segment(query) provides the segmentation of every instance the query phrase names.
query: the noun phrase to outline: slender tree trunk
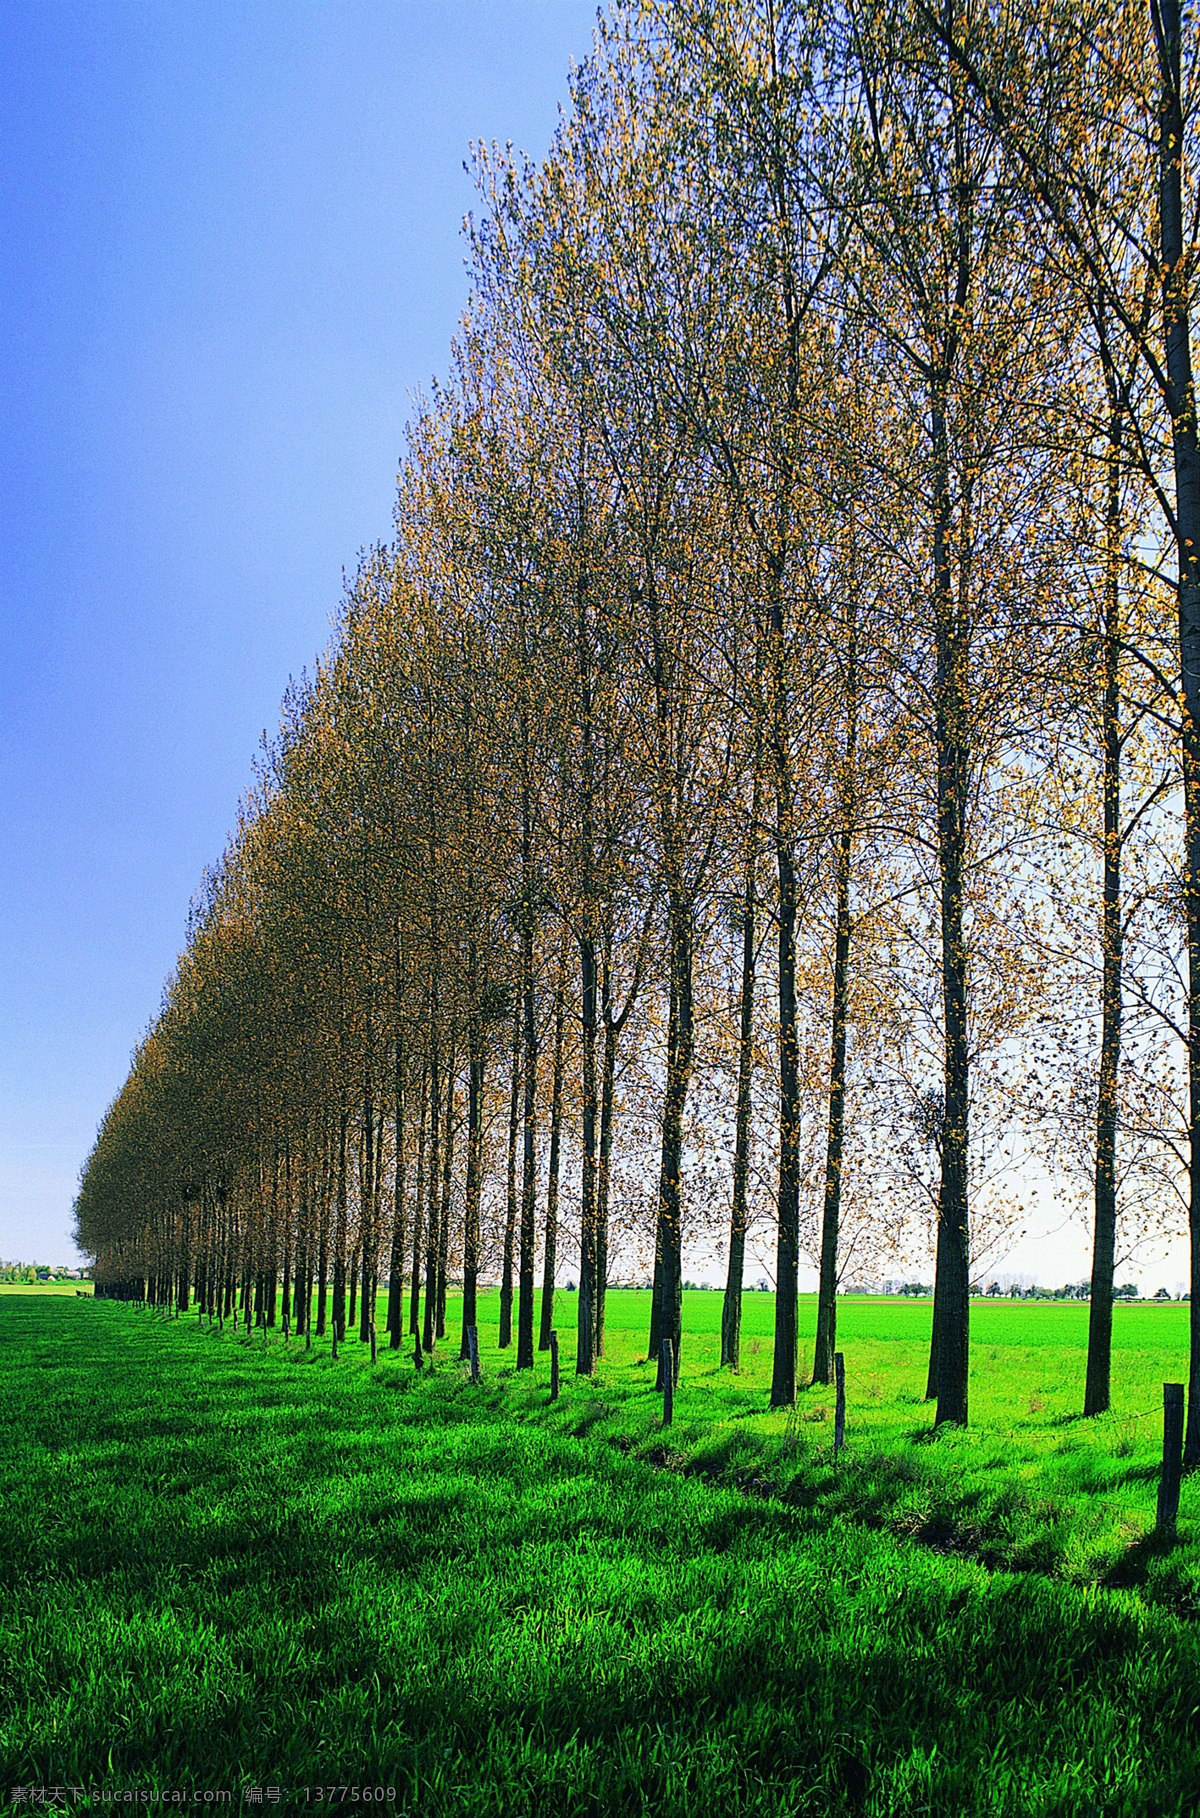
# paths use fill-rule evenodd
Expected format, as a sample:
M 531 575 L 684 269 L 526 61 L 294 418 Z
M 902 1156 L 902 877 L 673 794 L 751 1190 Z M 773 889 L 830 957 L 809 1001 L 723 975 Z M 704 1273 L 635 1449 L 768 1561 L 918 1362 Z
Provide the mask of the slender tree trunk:
M 224 1232 L 221 1202 L 218 1197 L 218 1189 L 214 1183 L 211 1194 L 210 1209 L 212 1244 L 209 1278 L 208 1309 L 210 1324 L 217 1318 L 223 1284 L 224 1248 Z
M 1118 1113 L 1118 1080 L 1122 1019 L 1120 638 L 1120 455 L 1122 420 L 1116 412 L 1111 419 L 1108 464 L 1104 649 L 1104 693 L 1102 706 L 1104 847 L 1102 899 L 1101 1051 L 1097 1099 L 1094 1203 L 1095 1213 L 1084 1412 L 1087 1417 L 1107 1411 L 1110 1404 L 1111 1351 L 1116 1225 L 1116 1144 Z
M 666 1333 L 664 1315 L 665 1241 L 664 1212 L 661 1191 L 657 1203 L 655 1233 L 655 1257 L 651 1295 L 650 1322 L 647 1351 L 648 1360 L 657 1360 L 660 1379 L 662 1342 Z M 674 966 L 668 963 L 668 989 L 669 995 L 667 1037 L 667 1080 L 673 1077 L 678 1026 L 677 979 Z M 661 1379 L 657 1384 L 661 1390 Z
M 611 1163 L 615 1109 L 615 1078 L 618 1043 L 641 986 L 650 931 L 649 915 L 643 926 L 633 976 L 620 1014 L 615 1013 L 613 975 L 613 928 L 610 902 L 606 916 L 601 974 L 601 1011 L 604 1030 L 604 1047 L 600 1101 L 600 1124 L 596 1203 L 594 1356 L 604 1356 L 610 1195 L 612 1183 Z M 656 1295 L 661 1305 L 661 1270 L 656 1271 Z M 652 1317 L 655 1302 L 652 1296 Z
M 467 1360 L 470 1355 L 468 1333 L 477 1323 L 477 1290 L 482 1174 L 483 1106 L 486 1054 L 483 1027 L 478 1005 L 478 961 L 476 949 L 472 942 L 469 959 L 472 981 L 472 1006 L 468 1024 L 468 1147 L 465 1192 L 463 1248 L 463 1301 L 460 1357 Z
M 777 811 L 776 852 L 779 900 L 778 955 L 780 1118 L 775 1327 L 771 1407 L 793 1406 L 796 1398 L 798 1355 L 799 1163 L 799 1075 L 796 996 L 796 938 L 797 892 L 793 849 L 788 826 L 790 803 L 781 803 Z
M 177 1312 L 181 1313 L 188 1312 L 190 1303 L 190 1284 L 189 1280 L 190 1258 L 190 1218 L 188 1202 L 184 1201 L 181 1207 L 178 1276 L 176 1303 Z
M 969 1073 L 967 960 L 964 930 L 964 888 L 968 778 L 966 647 L 955 622 L 950 546 L 951 505 L 944 383 L 936 387 L 931 411 L 935 485 L 934 564 L 936 634 L 936 723 L 942 991 L 944 1019 L 944 1088 L 939 1211 L 937 1423 L 967 1424 L 969 1361 L 969 1233 L 968 1134 Z
M 778 531 L 769 563 L 769 620 L 767 649 L 768 721 L 775 794 L 775 838 L 778 891 L 779 1143 L 775 1325 L 771 1407 L 794 1406 L 797 1388 L 800 1134 L 799 1062 L 796 995 L 796 928 L 798 904 L 795 858 L 786 582 L 792 519 L 793 462 L 790 451 L 785 451 L 780 466 L 777 499 Z M 785 420 L 793 436 L 799 428 L 800 362 L 800 307 L 796 292 L 791 204 L 782 142 L 776 20 L 773 5 L 769 13 L 773 203 L 785 251 L 780 263 L 782 311 L 787 348 Z
M 1185 255 L 1183 163 L 1185 140 L 1182 92 L 1182 21 L 1179 0 L 1150 0 L 1161 84 L 1159 198 L 1165 346 L 1175 477 L 1175 523 L 1178 557 L 1178 609 L 1183 711 L 1182 719 L 1185 829 L 1185 892 L 1189 971 L 1188 1006 L 1189 1123 L 1190 1355 L 1184 1466 L 1190 1472 L 1200 1465 L 1200 453 L 1191 349 L 1188 262 Z
M 223 1201 L 223 1213 L 225 1225 L 225 1258 L 224 1293 L 221 1318 L 222 1324 L 232 1313 L 234 1294 L 236 1235 L 234 1230 L 233 1211 L 226 1196 Z
M 682 1332 L 682 1208 L 681 1183 L 684 1109 L 694 1061 L 693 976 L 694 932 L 689 905 L 678 903 L 672 906 L 671 961 L 676 1009 L 674 1043 L 669 1046 L 668 1071 L 664 1100 L 659 1198 L 662 1241 L 661 1336 L 670 1340 L 674 1384 L 678 1383 Z M 662 1346 L 659 1342 L 658 1387 L 663 1388 Z
M 283 1260 L 283 1269 L 281 1299 L 281 1320 L 286 1333 L 292 1324 L 291 1313 L 293 1250 L 291 1182 L 291 1151 L 290 1143 L 285 1148 L 285 1178 L 281 1217 Z
M 721 1364 L 737 1372 L 740 1365 L 740 1343 L 750 1149 L 754 1005 L 756 962 L 756 852 L 761 806 L 761 780 L 759 755 L 756 742 L 750 822 L 745 863 L 741 926 L 742 955 L 735 1141 L 727 1278 L 722 1309 Z
M 549 1350 L 552 1331 L 557 1248 L 557 1226 L 560 1170 L 566 1005 L 567 934 L 564 928 L 560 941 L 555 987 L 555 1009 L 547 1195 L 543 1253 L 543 1281 L 540 1310 L 539 1351 Z
M 524 1012 L 524 1076 L 522 1188 L 519 1241 L 517 1370 L 534 1368 L 534 1280 L 536 1228 L 536 1101 L 538 1042 L 534 971 L 534 923 L 532 855 L 532 814 L 531 787 L 528 772 L 530 735 L 527 719 L 522 728 L 523 766 L 525 773 L 522 782 L 522 866 L 523 876 L 522 961 Z
M 940 1346 L 944 1301 L 940 1290 L 946 1278 L 947 1226 L 941 1215 L 941 1183 L 939 1179 L 934 1280 L 931 1314 L 931 1340 L 925 1397 L 925 1401 L 937 1401 Z M 941 1137 L 939 1133 L 939 1169 Z
M 309 1310 L 307 1292 L 311 1266 L 311 1252 L 307 1136 L 306 1128 L 302 1125 L 297 1167 L 296 1191 L 297 1201 L 297 1244 L 295 1266 L 294 1322 L 297 1336 L 308 1336 L 309 1322 Z
M 508 1348 L 512 1341 L 513 1263 L 517 1212 L 516 1175 L 517 1136 L 520 1111 L 521 1053 L 521 1028 L 522 1006 L 519 1001 L 514 1009 L 506 1184 L 506 1203 L 499 1316 L 499 1348 Z
M 339 1115 L 337 1178 L 337 1219 L 335 1241 L 333 1296 L 333 1312 L 334 1332 L 339 1344 L 344 1342 L 346 1329 L 346 1261 L 348 1226 L 348 1114 L 344 1108 Z
M 328 1137 L 323 1132 L 321 1170 L 318 1188 L 319 1206 L 318 1245 L 317 1270 L 318 1274 L 317 1293 L 317 1337 L 325 1335 L 327 1320 L 327 1290 L 329 1267 L 329 1225 L 330 1205 L 328 1157 Z
M 599 1358 L 604 1356 L 611 1163 L 615 1101 L 615 1070 L 619 1025 L 612 1018 L 611 992 L 609 984 L 611 972 L 611 948 L 604 967 L 604 1045 L 600 1097 L 600 1124 L 596 1203 L 595 1270 L 594 1303 L 595 1356 Z
M 398 917 L 395 928 L 395 1054 L 394 1077 L 394 1206 L 389 1275 L 387 1328 L 390 1349 L 398 1350 L 402 1344 L 406 1238 L 405 1175 L 405 1147 L 404 1143 L 406 1066 L 407 1062 L 402 1023 L 402 952 Z
M 368 1084 L 364 1096 L 364 1125 L 360 1179 L 360 1212 L 362 1223 L 360 1246 L 362 1273 L 362 1289 L 359 1338 L 362 1343 L 369 1342 L 373 1310 L 372 1284 L 377 1274 L 377 1224 L 378 1202 L 376 1167 L 377 1150 L 376 1111 L 373 1092 Z M 352 1308 L 349 1322 L 354 1325 L 354 1313 Z
M 429 1176 L 425 1261 L 425 1301 L 422 1340 L 425 1353 L 432 1354 L 436 1337 L 437 1311 L 437 1261 L 441 1211 L 439 1207 L 439 1167 L 441 1156 L 440 1094 L 441 1086 L 437 1031 L 434 1023 L 435 1005 L 431 1010 Z
M 798 904 L 794 842 L 785 602 L 783 589 L 785 552 L 781 548 L 772 566 L 767 674 L 769 680 L 770 730 L 775 796 L 775 839 L 778 892 L 779 1156 L 774 1354 L 770 1403 L 772 1407 L 794 1406 L 797 1391 L 800 1131 L 799 1065 L 796 988 L 796 928 Z
M 279 1189 L 280 1155 L 279 1145 L 276 1140 L 273 1151 L 271 1200 L 268 1221 L 266 1254 L 264 1322 L 268 1328 L 274 1328 L 276 1321 L 278 1286 L 280 1229 Z
M 349 1281 L 349 1306 L 347 1322 L 348 1328 L 352 1330 L 356 1322 L 356 1315 L 359 1269 L 362 1245 L 360 1241 L 355 1244 L 353 1248 Z
M 581 1008 L 582 1133 L 581 1262 L 577 1324 L 577 1375 L 592 1375 L 595 1367 L 596 1225 L 597 1152 L 597 1090 L 596 1071 L 597 1019 L 597 971 L 595 942 L 589 930 L 580 940 L 582 1001 Z
M 198 1224 L 196 1254 L 195 1300 L 198 1307 L 202 1312 L 206 1304 L 207 1281 L 207 1245 L 208 1239 L 207 1206 L 207 1184 L 202 1181 L 199 1189 L 198 1210 Z M 123 1273 L 122 1285 L 126 1279 Z
M 413 1225 L 412 1278 L 409 1323 L 410 1336 L 417 1336 L 420 1331 L 421 1291 L 421 1272 L 425 1191 L 425 1158 L 429 1071 L 427 1060 L 422 1067 L 419 1105 L 417 1161 Z
M 454 1108 L 454 1086 L 457 1058 L 455 1045 L 452 1040 L 449 1066 L 447 1072 L 445 1125 L 442 1159 L 442 1184 L 438 1240 L 437 1267 L 437 1300 L 435 1334 L 438 1339 L 444 1339 L 446 1332 L 446 1305 L 448 1253 L 450 1222 L 453 1201 L 451 1179 L 455 1137 Z
M 836 868 L 836 920 L 832 1007 L 831 1068 L 824 1207 L 823 1214 L 817 1327 L 812 1382 L 826 1384 L 833 1383 L 836 1347 L 836 1291 L 845 1111 L 845 1071 L 851 930 L 850 899 L 857 722 L 857 624 L 853 604 L 848 609 L 847 729 L 842 792 L 843 822 L 838 841 Z
M 581 749 L 580 852 L 582 923 L 579 935 L 581 978 L 581 1099 L 582 1128 L 580 1274 L 577 1316 L 577 1374 L 592 1376 L 595 1365 L 595 1271 L 597 1156 L 597 1102 L 596 1079 L 597 993 L 595 839 L 595 735 L 588 616 L 589 575 L 582 552 L 577 579 L 577 637 Z M 583 428 L 581 419 L 579 478 L 577 491 L 580 552 L 586 551 L 587 491 L 584 483 Z

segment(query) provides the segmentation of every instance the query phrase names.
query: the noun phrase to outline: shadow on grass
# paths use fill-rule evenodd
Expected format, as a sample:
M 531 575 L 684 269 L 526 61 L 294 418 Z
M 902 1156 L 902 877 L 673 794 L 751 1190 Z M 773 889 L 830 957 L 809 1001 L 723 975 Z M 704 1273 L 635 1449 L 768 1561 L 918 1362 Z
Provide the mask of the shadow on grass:
M 1200 1586 L 1189 1566 L 1183 1543 L 1155 1531 L 1130 1544 L 1113 1567 L 1100 1581 L 1106 1591 L 1140 1591 L 1145 1601 L 1192 1622 L 1200 1615 Z
M 1157 1461 L 1149 1464 L 1128 1467 L 1117 1475 L 1114 1481 L 1118 1484 L 1137 1484 L 1158 1482 L 1161 1472 L 1161 1466 Z

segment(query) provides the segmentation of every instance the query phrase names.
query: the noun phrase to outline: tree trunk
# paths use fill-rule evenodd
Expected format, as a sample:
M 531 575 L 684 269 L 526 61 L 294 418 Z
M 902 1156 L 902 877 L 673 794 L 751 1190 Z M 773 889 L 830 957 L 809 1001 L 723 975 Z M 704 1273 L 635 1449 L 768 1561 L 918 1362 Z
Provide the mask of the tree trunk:
M 506 1181 L 506 1205 L 499 1317 L 499 1349 L 508 1348 L 512 1342 L 513 1262 L 517 1212 L 516 1175 L 517 1134 L 520 1114 L 521 1050 L 521 1023 L 523 1007 L 519 1000 L 514 1009 Z
M 663 1338 L 665 1334 L 663 1289 L 664 1277 L 664 1211 L 660 1192 L 657 1203 L 655 1229 L 655 1256 L 651 1294 L 650 1323 L 646 1357 L 661 1360 Z M 677 1038 L 677 982 L 674 966 L 668 965 L 668 977 L 667 1078 L 671 1077 L 674 1064 L 674 1051 Z
M 343 1109 L 339 1117 L 337 1177 L 337 1219 L 335 1241 L 333 1296 L 333 1315 L 334 1333 L 339 1343 L 344 1342 L 346 1326 L 346 1257 L 348 1206 L 347 1157 L 348 1115 Z
M 418 1124 L 418 1146 L 413 1221 L 412 1271 L 409 1322 L 410 1335 L 417 1337 L 420 1331 L 421 1293 L 421 1269 L 425 1191 L 425 1166 L 426 1124 L 428 1100 L 428 1061 L 423 1064 L 420 1090 Z
M 207 1289 L 207 1251 L 208 1235 L 207 1204 L 207 1183 L 202 1181 L 199 1191 L 198 1230 L 197 1240 L 195 1282 L 195 1299 L 197 1307 L 203 1312 L 206 1303 Z M 122 1275 L 122 1293 L 126 1292 Z
M 457 1059 L 456 1047 L 452 1041 L 449 1067 L 447 1071 L 446 1110 L 442 1165 L 442 1180 L 437 1261 L 437 1297 L 435 1335 L 439 1340 L 445 1337 L 448 1250 L 452 1199 L 451 1179 L 455 1137 L 454 1108 L 454 1087 Z
M 289 1146 L 286 1152 L 285 1187 L 283 1199 L 282 1228 L 283 1267 L 281 1297 L 281 1319 L 285 1332 L 291 1327 L 292 1272 L 293 1260 L 291 1207 L 291 1159 Z
M 1184 1465 L 1189 1472 L 1200 1465 L 1200 457 L 1190 339 L 1188 268 L 1184 244 L 1183 160 L 1185 141 L 1181 77 L 1182 26 L 1179 0 L 1152 0 L 1151 13 L 1158 53 L 1161 90 L 1159 196 L 1165 347 L 1175 475 L 1175 527 L 1178 557 L 1178 609 L 1183 711 L 1183 758 L 1185 830 L 1185 887 L 1189 972 L 1188 1005 L 1189 1121 L 1190 1353 Z
M 311 1243 L 307 1154 L 307 1136 L 305 1131 L 301 1137 L 297 1166 L 296 1194 L 297 1198 L 297 1243 L 295 1265 L 294 1306 L 294 1323 L 297 1336 L 307 1336 L 308 1330 L 309 1309 L 306 1299 L 306 1292 L 311 1266 Z
M 437 1265 L 439 1234 L 439 1166 L 441 1154 L 440 1095 L 441 1086 L 437 1032 L 434 1020 L 436 1008 L 431 1005 L 429 1171 L 425 1247 L 425 1302 L 422 1337 L 425 1353 L 432 1354 L 436 1339 L 437 1307 Z
M 611 1017 L 611 995 L 607 985 L 610 967 L 606 961 L 604 1000 L 604 1047 L 600 1096 L 600 1124 L 596 1204 L 594 1314 L 595 1354 L 598 1359 L 604 1355 L 605 1310 L 606 1298 L 611 1160 L 615 1099 L 615 1067 L 619 1026 Z
M 534 1368 L 534 1270 L 536 1191 L 536 1100 L 538 1041 L 534 975 L 534 922 L 532 858 L 532 817 L 531 788 L 528 773 L 529 751 L 529 730 L 527 720 L 522 727 L 523 765 L 525 771 L 522 787 L 522 866 L 523 876 L 522 961 L 524 1012 L 524 1059 L 523 1158 L 519 1253 L 517 1370 Z
M 937 1401 L 941 1324 L 941 1306 L 940 1285 L 945 1281 L 945 1225 L 940 1213 L 940 1185 L 939 1181 L 939 1209 L 936 1222 L 936 1240 L 934 1278 L 934 1290 L 932 1299 L 930 1351 L 925 1396 L 925 1401 Z M 940 1141 L 939 1137 L 939 1168 L 940 1164 Z
M 825 1188 L 822 1229 L 818 1313 L 812 1383 L 831 1384 L 834 1379 L 834 1358 L 836 1351 L 836 1321 L 837 1269 L 845 1111 L 845 1071 L 851 930 L 850 899 L 857 722 L 857 623 L 853 604 L 848 606 L 846 744 L 842 785 L 842 821 L 836 861 L 836 920 L 832 1007 L 832 1043 Z
M 740 1343 L 750 1149 L 754 1006 L 756 959 L 756 851 L 761 805 L 761 779 L 758 747 L 756 741 L 750 824 L 747 846 L 742 911 L 742 955 L 735 1142 L 728 1265 L 722 1312 L 721 1339 L 721 1364 L 736 1372 L 740 1365 Z
M 780 1118 L 775 1328 L 771 1407 L 793 1406 L 796 1399 L 798 1342 L 799 1174 L 799 1077 L 795 966 L 797 895 L 793 849 L 787 826 L 790 804 L 781 800 L 777 812 L 776 852 L 779 894 L 778 954 Z
M 674 1040 L 668 1043 L 668 1064 L 663 1113 L 659 1197 L 662 1258 L 661 1297 L 661 1338 L 669 1339 L 674 1380 L 677 1384 L 680 1366 L 682 1301 L 681 1180 L 684 1111 L 694 1060 L 693 978 L 694 932 L 689 904 L 672 904 L 670 959 L 675 998 Z M 659 1344 L 658 1388 L 663 1388 L 663 1352 Z
M 560 1167 L 566 1004 L 567 935 L 565 928 L 560 940 L 555 990 L 555 1010 L 547 1196 L 544 1236 L 543 1282 L 540 1311 L 539 1350 L 549 1350 L 553 1319 L 557 1242 L 557 1222 Z
M 184 1201 L 181 1207 L 178 1276 L 176 1303 L 177 1311 L 183 1313 L 189 1311 L 189 1269 L 190 1265 L 189 1244 L 189 1217 L 188 1202 Z
M 328 1148 L 328 1135 L 322 1132 L 322 1158 L 319 1194 L 317 1313 L 317 1337 L 323 1336 L 326 1332 L 329 1261 L 329 1217 L 330 1211 L 329 1170 L 326 1164 Z
M 1097 1106 L 1094 1201 L 1095 1213 L 1084 1412 L 1087 1417 L 1107 1411 L 1110 1405 L 1111 1349 L 1116 1226 L 1116 1146 L 1122 1011 L 1120 643 L 1120 474 L 1121 416 L 1114 412 L 1110 426 L 1106 528 L 1106 585 L 1104 639 L 1104 693 L 1102 707 L 1104 848 L 1102 902 L 1102 1024 Z
M 359 1338 L 362 1343 L 369 1342 L 374 1309 L 372 1285 L 377 1275 L 378 1203 L 376 1111 L 373 1092 L 368 1084 L 364 1094 L 364 1124 L 360 1176 L 360 1216 L 362 1225 L 360 1243 L 362 1282 Z M 355 1314 L 351 1311 L 350 1323 L 353 1328 Z
M 581 751 L 580 884 L 582 923 L 579 935 L 581 975 L 581 1103 L 582 1123 L 580 1272 L 577 1318 L 577 1374 L 592 1375 L 595 1367 L 595 1230 L 597 1167 L 597 1105 L 596 1082 L 597 996 L 595 837 L 595 764 L 592 685 L 588 620 L 588 574 L 584 559 L 587 497 L 583 474 L 581 422 L 580 444 L 581 456 L 577 494 L 580 554 L 576 593 Z
M 386 1325 L 391 1349 L 398 1350 L 402 1344 L 406 1240 L 405 1171 L 404 1147 L 406 1059 L 402 1020 L 402 952 L 398 917 L 395 927 L 395 1031 L 394 1070 L 394 1192 L 393 1225 L 389 1269 L 388 1311 Z
M 482 1173 L 483 1109 L 486 1050 L 476 988 L 475 999 L 468 1025 L 468 1148 L 465 1191 L 463 1247 L 463 1307 L 460 1358 L 470 1359 L 469 1331 L 477 1325 L 477 1289 Z M 477 979 L 477 955 L 473 942 L 470 953 L 471 976 Z
M 944 1024 L 944 1086 L 939 1217 L 937 1410 L 934 1423 L 967 1423 L 969 1354 L 968 1096 L 969 1087 L 968 992 L 963 906 L 968 778 L 966 649 L 955 622 L 950 546 L 951 510 L 944 382 L 935 391 L 931 413 L 935 487 L 934 562 L 936 653 L 937 830 L 940 888 L 941 959 Z
M 267 1328 L 273 1328 L 276 1322 L 278 1287 L 280 1234 L 279 1185 L 279 1147 L 277 1141 L 274 1146 L 272 1170 L 272 1188 L 267 1235 L 264 1321 Z
M 356 1320 L 356 1314 L 361 1246 L 361 1241 L 354 1244 L 352 1254 L 349 1281 L 349 1305 L 347 1319 L 347 1325 L 349 1329 L 353 1330 Z
M 597 971 L 595 942 L 589 932 L 580 938 L 582 1006 L 581 1027 L 582 1049 L 582 1142 L 581 1262 L 577 1322 L 577 1374 L 590 1375 L 595 1371 L 595 1352 L 597 1125 L 596 1055 L 597 1031 Z
M 840 835 L 837 868 L 837 899 L 832 1017 L 832 1046 L 825 1190 L 822 1227 L 818 1315 L 812 1382 L 823 1384 L 833 1383 L 836 1330 L 837 1267 L 845 1103 L 845 1073 L 850 934 L 849 893 L 852 834 L 847 826 Z
M 223 1296 L 220 1319 L 223 1327 L 224 1320 L 229 1317 L 232 1310 L 234 1289 L 234 1261 L 235 1239 L 233 1223 L 233 1214 L 227 1198 L 223 1198 L 223 1213 L 225 1233 L 225 1242 Z

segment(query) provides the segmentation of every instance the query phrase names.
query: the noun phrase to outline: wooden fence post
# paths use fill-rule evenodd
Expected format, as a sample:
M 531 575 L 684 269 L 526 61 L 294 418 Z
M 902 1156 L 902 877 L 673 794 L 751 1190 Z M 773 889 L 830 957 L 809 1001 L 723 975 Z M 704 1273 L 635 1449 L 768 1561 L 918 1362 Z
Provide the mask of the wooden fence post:
M 835 1457 L 845 1446 L 845 1395 L 844 1354 L 836 1353 L 834 1359 L 834 1368 L 836 1392 L 835 1411 L 834 1446 Z
M 1159 1536 L 1170 1541 L 1175 1538 L 1180 1492 L 1184 1419 L 1184 1386 L 1178 1383 L 1163 1383 L 1164 1417 L 1162 1466 L 1158 1498 L 1156 1530 Z
M 467 1328 L 468 1352 L 472 1383 L 478 1384 L 480 1380 L 480 1367 L 477 1328 L 474 1324 Z
M 559 1341 L 557 1331 L 553 1329 L 550 1334 L 550 1357 L 551 1365 L 550 1388 L 550 1398 L 552 1402 L 558 1399 L 560 1387 Z
M 670 1426 L 673 1421 L 673 1401 L 674 1383 L 673 1352 L 670 1337 L 662 1339 L 663 1395 L 664 1400 L 663 1413 L 663 1426 Z

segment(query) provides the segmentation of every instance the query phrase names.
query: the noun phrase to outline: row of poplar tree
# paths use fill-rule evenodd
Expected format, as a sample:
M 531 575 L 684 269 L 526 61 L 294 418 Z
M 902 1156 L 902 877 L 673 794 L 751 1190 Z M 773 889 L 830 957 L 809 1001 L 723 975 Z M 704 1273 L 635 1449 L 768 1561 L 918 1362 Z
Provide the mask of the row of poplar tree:
M 538 1256 L 545 1346 L 561 1239 L 579 1279 L 577 1370 L 603 1351 L 605 1282 L 643 1223 L 655 1255 L 650 1353 L 680 1358 L 684 1234 L 723 1243 L 728 1260 L 722 1355 L 735 1368 L 748 1234 L 770 1222 L 776 1294 L 772 1405 L 796 1397 L 800 1259 L 820 1264 L 814 1379 L 832 1373 L 838 1277 L 924 1203 L 937 1253 L 930 1388 L 939 1420 L 966 1421 L 971 1263 L 1013 1199 L 1003 1163 L 1087 1183 L 1094 1247 L 1085 1410 L 1108 1407 L 1113 1273 L 1121 1237 L 1181 1205 L 1192 1225 L 1193 1385 L 1200 1292 L 1200 469 L 1189 342 L 1197 247 L 1192 55 L 1177 0 L 864 0 L 616 0 L 540 168 L 495 149 L 476 154 L 482 213 L 469 227 L 473 287 L 446 381 L 417 412 L 398 486 L 394 541 L 362 558 L 328 653 L 291 693 L 229 847 L 194 906 L 186 949 L 81 1177 L 77 1228 L 102 1290 L 257 1317 L 343 1336 L 361 1282 L 361 1336 L 371 1337 L 381 1279 L 393 1346 L 408 1324 L 430 1347 L 444 1330 L 447 1274 L 462 1275 L 464 1351 L 480 1278 L 501 1280 L 501 1340 L 533 1366 Z

